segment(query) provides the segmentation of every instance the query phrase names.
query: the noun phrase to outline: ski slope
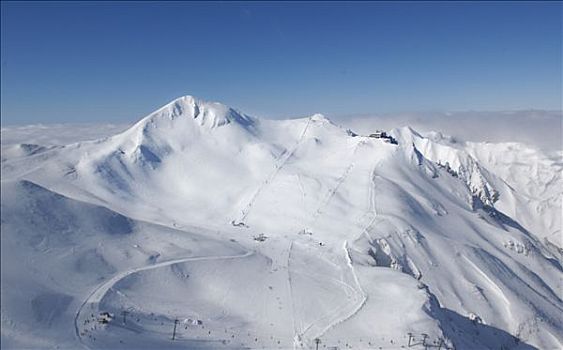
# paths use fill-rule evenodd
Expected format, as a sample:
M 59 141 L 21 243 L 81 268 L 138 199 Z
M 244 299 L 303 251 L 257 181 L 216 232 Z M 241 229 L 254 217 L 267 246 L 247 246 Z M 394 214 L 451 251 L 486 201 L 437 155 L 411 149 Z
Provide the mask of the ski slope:
M 482 143 L 454 140 L 439 133 L 420 134 L 408 126 L 388 131 L 398 144 L 348 132 L 321 115 L 281 121 L 257 119 L 220 104 L 185 96 L 169 103 L 122 132 L 94 140 L 58 145 L 21 143 L 2 145 L 2 347 L 125 348 L 314 348 L 318 338 L 320 347 L 389 349 L 437 347 L 463 349 L 559 349 L 563 343 L 561 283 L 561 161 L 520 143 Z M 105 325 L 97 321 L 103 311 L 114 315 Z

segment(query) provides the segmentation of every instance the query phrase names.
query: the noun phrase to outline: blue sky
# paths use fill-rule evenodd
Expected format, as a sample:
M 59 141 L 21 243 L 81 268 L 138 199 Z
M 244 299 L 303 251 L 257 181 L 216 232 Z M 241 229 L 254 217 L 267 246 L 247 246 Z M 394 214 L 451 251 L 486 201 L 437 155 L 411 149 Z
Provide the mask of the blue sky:
M 329 116 L 414 111 L 547 109 L 561 109 L 561 40 L 562 4 L 555 2 L 466 2 L 462 3 L 408 2 L 347 3 L 331 2 L 290 3 L 285 2 L 187 3 L 177 2 L 1 2 L 1 106 L 2 124 L 66 122 L 131 121 L 139 118 L 176 97 L 188 94 L 234 106 L 250 114 L 272 118 L 295 117 L 320 112 Z

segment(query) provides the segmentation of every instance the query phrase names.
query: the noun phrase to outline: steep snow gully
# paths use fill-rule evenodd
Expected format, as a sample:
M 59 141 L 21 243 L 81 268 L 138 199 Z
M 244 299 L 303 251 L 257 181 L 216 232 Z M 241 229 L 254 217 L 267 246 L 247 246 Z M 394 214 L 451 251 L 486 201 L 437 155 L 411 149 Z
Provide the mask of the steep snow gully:
M 439 133 L 421 134 L 408 127 L 387 130 L 388 137 L 360 135 L 340 127 L 321 115 L 289 120 L 260 120 L 220 104 L 185 96 L 169 103 L 121 133 L 98 140 L 56 146 L 21 144 L 2 145 L 2 262 L 2 348 L 86 347 L 91 348 L 160 348 L 227 349 L 251 348 L 472 349 L 560 349 L 563 345 L 563 330 L 561 213 L 563 153 L 547 154 L 520 143 L 476 143 L 453 139 Z

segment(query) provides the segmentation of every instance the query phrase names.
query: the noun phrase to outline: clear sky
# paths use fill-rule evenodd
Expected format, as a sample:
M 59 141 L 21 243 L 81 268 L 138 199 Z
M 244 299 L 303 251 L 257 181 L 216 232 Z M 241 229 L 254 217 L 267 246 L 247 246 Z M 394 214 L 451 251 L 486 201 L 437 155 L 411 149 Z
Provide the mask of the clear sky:
M 3 2 L 1 6 L 1 106 L 2 124 L 65 122 L 132 121 L 179 96 L 188 94 L 234 106 L 249 114 L 273 118 L 304 116 L 317 112 L 331 116 L 372 113 L 392 113 L 408 111 L 550 109 L 561 109 L 562 6 L 560 2 L 467 2 L 461 3 L 413 2 L 354 2 L 350 3 L 328 2 L 293 3 L 285 2 L 188 3 L 176 2 Z

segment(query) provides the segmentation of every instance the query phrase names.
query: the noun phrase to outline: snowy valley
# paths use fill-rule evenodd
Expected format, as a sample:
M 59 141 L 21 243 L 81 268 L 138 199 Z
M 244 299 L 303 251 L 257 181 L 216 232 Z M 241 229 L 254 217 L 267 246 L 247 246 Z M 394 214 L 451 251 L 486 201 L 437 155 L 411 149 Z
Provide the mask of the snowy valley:
M 407 126 L 388 130 L 389 138 L 362 136 L 337 125 L 321 115 L 289 120 L 269 120 L 252 117 L 223 105 L 186 96 L 173 101 L 124 130 L 92 140 L 61 144 L 32 144 L 22 139 L 1 145 L 1 316 L 2 348 L 163 348 L 228 349 L 251 348 L 282 349 L 426 349 L 560 349 L 563 345 L 563 281 L 561 228 L 563 152 L 547 153 L 522 143 L 463 142 L 437 132 L 422 134 Z M 2 128 L 3 139 L 11 129 Z

